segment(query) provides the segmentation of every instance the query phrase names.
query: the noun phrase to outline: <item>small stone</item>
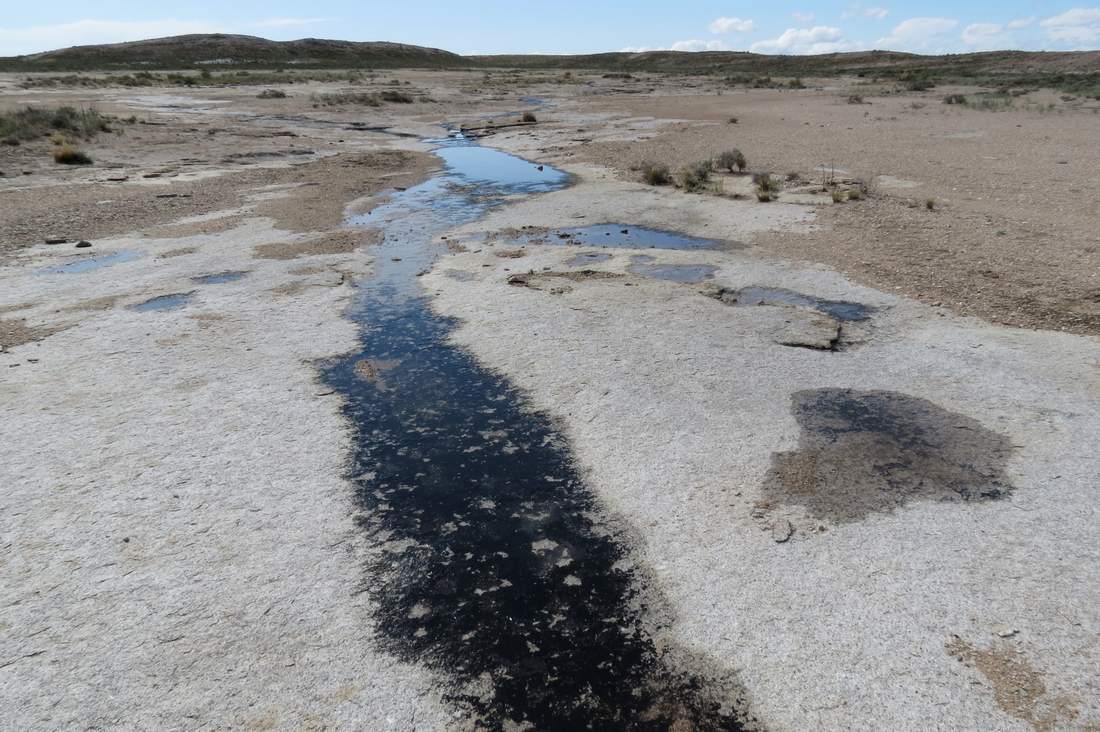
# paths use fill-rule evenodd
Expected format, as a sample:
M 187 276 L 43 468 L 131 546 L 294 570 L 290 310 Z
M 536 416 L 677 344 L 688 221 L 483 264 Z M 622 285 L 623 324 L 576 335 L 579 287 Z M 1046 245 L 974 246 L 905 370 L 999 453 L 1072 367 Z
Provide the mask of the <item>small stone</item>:
M 44 240 L 45 244 L 52 245 L 67 243 L 69 239 L 62 237 L 46 237 Z
M 80 240 L 75 246 L 75 248 L 88 248 L 92 246 L 92 244 L 85 240 Z
M 794 529 L 789 520 L 785 519 L 778 519 L 772 526 L 772 538 L 777 543 L 784 543 L 788 541 L 793 534 Z
M 1006 625 L 1001 624 L 993 627 L 993 632 L 998 636 L 1002 638 L 1009 638 L 1014 636 L 1019 632 L 1016 628 Z

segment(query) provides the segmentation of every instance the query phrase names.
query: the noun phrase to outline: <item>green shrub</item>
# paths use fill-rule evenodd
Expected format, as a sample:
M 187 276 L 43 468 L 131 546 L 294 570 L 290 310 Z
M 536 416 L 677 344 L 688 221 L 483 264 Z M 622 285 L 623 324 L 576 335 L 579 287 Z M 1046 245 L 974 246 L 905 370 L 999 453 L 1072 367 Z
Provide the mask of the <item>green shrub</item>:
M 24 109 L 0 114 L 0 138 L 13 138 L 19 140 L 29 140 L 55 133 L 67 133 L 75 137 L 89 139 L 99 133 L 111 131 L 109 118 L 100 114 L 92 109 L 79 109 L 69 106 L 64 106 L 52 109 L 28 106 Z
M 673 181 L 669 166 L 655 163 L 643 163 L 642 168 L 642 176 L 644 181 L 650 185 L 657 186 L 670 185 Z
M 701 161 L 688 165 L 681 169 L 680 174 L 680 184 L 683 189 L 689 192 L 697 192 L 705 189 L 709 181 L 712 168 L 712 163 L 709 161 Z
M 743 171 L 747 164 L 744 154 L 738 149 L 734 149 L 720 153 L 715 160 L 715 166 L 720 169 L 727 169 L 732 173 L 735 167 L 740 171 Z
M 773 200 L 781 189 L 781 183 L 768 173 L 763 173 L 755 176 L 754 181 L 756 184 L 756 195 L 759 201 L 764 202 Z
M 843 203 L 846 199 L 845 192 L 838 188 L 834 188 L 831 192 L 831 198 L 834 203 Z
M 256 96 L 261 99 L 285 99 L 288 95 L 284 91 L 277 89 L 266 89 Z

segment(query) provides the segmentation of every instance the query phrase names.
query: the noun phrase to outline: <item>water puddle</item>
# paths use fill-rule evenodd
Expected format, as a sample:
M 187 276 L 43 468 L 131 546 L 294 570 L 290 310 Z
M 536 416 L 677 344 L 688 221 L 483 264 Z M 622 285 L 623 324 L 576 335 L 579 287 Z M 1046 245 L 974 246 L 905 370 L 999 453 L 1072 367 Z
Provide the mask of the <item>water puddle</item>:
M 631 573 L 625 541 L 600 517 L 602 510 L 576 468 L 568 446 L 548 416 L 531 410 L 515 386 L 448 342 L 456 321 L 436 316 L 416 278 L 447 250 L 435 239 L 450 228 L 477 220 L 506 196 L 552 190 L 567 184 L 566 174 L 455 138 L 439 150 L 447 170 L 373 211 L 370 224 L 382 223 L 387 235 L 375 253 L 376 273 L 361 282 L 349 314 L 362 332 L 359 350 L 325 365 L 322 378 L 345 397 L 344 411 L 355 432 L 352 478 L 373 552 L 363 584 L 377 605 L 377 640 L 396 658 L 434 670 L 444 685 L 443 696 L 468 718 L 468 726 L 492 729 L 741 729 L 736 710 L 744 705 L 744 695 L 732 674 L 651 635 L 650 629 L 669 623 L 660 598 Z
M 896 392 L 823 389 L 797 392 L 792 399 L 792 412 L 802 431 L 797 451 L 776 453 L 764 484 L 764 494 L 770 502 L 802 506 L 812 517 L 840 523 L 853 522 L 874 513 L 890 512 L 915 500 L 955 502 L 999 499 L 1015 490 L 1004 470 L 1013 448 L 1007 438 L 985 428 L 980 422 L 922 399 Z
M 544 192 L 568 184 L 569 175 L 561 171 L 487 148 L 456 140 L 449 145 L 435 151 L 443 160 L 450 175 L 460 183 L 472 184 L 485 189 L 480 192 L 489 195 L 511 195 Z
M 636 255 L 631 258 L 631 264 L 626 268 L 630 273 L 658 279 L 681 283 L 696 284 L 712 278 L 718 267 L 713 265 L 667 264 L 658 263 L 654 258 L 647 255 Z
M 243 271 L 229 271 L 192 277 L 192 281 L 199 284 L 218 284 L 229 283 L 241 280 L 248 273 Z
M 142 256 L 140 252 L 124 250 L 110 254 L 78 257 L 64 264 L 47 267 L 37 270 L 35 274 L 76 274 L 88 272 L 113 265 L 138 259 Z
M 763 305 L 801 307 L 815 310 L 842 321 L 862 321 L 868 319 L 873 312 L 873 308 L 856 302 L 827 300 L 780 288 L 762 287 L 746 287 L 735 292 L 737 306 L 754 306 Z
M 526 244 L 557 244 L 579 246 L 615 248 L 697 250 L 725 248 L 726 244 L 719 241 L 689 236 L 674 232 L 612 223 L 573 228 L 555 229 L 542 233 L 521 235 L 516 241 Z
M 186 293 L 177 293 L 158 296 L 134 305 L 128 306 L 129 309 L 139 312 L 144 312 L 167 311 L 179 309 L 183 307 L 189 303 L 193 296 L 192 292 Z

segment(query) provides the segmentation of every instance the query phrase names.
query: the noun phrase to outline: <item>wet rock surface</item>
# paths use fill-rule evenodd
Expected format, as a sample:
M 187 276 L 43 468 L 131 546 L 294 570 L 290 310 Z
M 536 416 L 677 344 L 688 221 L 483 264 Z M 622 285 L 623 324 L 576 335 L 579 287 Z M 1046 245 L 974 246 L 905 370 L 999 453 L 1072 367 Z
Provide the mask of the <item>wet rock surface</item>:
M 775 453 L 763 489 L 767 501 L 803 507 L 813 518 L 842 523 L 857 521 L 874 513 L 889 512 L 916 500 L 952 502 L 993 500 L 1005 497 L 1014 490 L 1004 470 L 1012 448 L 1008 440 L 969 417 L 949 411 L 929 401 L 896 392 L 843 389 L 820 389 L 797 392 L 792 398 L 792 411 L 802 431 L 797 451 Z

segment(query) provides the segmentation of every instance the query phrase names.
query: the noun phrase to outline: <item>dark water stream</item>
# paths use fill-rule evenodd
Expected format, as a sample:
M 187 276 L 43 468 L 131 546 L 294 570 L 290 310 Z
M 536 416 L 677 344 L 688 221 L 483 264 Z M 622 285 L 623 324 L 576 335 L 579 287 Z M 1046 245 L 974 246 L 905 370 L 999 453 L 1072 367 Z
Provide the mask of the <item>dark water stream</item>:
M 478 219 L 509 196 L 552 191 L 569 183 L 564 173 L 461 140 L 450 140 L 437 149 L 447 166 L 441 174 L 400 194 L 370 216 L 370 225 L 384 225 L 386 242 L 374 250 L 377 273 L 361 282 L 349 315 L 361 328 L 360 350 L 327 365 L 323 378 L 345 396 L 345 412 L 356 433 L 352 476 L 374 550 L 364 585 L 377 604 L 376 631 L 380 644 L 401 660 L 426 666 L 441 678 L 444 697 L 483 729 L 579 729 L 739 729 L 740 690 L 731 677 L 653 637 L 651 628 L 664 622 L 659 600 L 630 570 L 625 542 L 609 525 L 550 418 L 528 408 L 516 387 L 446 341 L 456 322 L 434 315 L 416 277 L 446 250 L 434 241 L 445 230 Z

